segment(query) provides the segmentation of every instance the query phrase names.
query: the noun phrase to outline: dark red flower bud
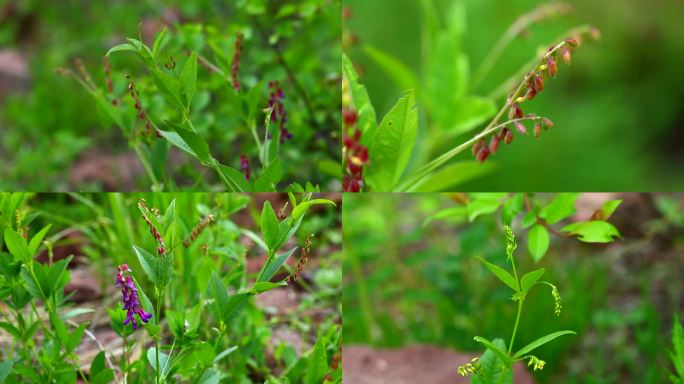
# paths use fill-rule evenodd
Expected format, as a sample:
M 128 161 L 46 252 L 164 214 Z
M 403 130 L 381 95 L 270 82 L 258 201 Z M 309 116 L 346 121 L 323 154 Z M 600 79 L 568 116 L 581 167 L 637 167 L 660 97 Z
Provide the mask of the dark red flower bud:
M 528 100 L 532 100 L 537 94 L 537 90 L 536 92 L 533 88 L 528 88 L 528 93 L 527 91 L 526 97 Z
M 489 151 L 493 154 L 495 154 L 498 149 L 500 141 L 498 135 L 493 135 L 490 141 L 489 146 Z
M 523 117 L 524 113 L 518 104 L 519 103 L 512 103 L 512 104 L 509 111 L 509 119 L 519 118 Z
M 557 64 L 553 57 L 549 57 L 548 59 L 547 57 L 547 63 L 549 74 L 553 77 L 555 77 L 557 73 Z
M 510 144 L 513 140 L 514 137 L 513 132 L 506 128 L 505 129 L 504 141 L 506 145 Z
M 554 126 L 554 123 L 549 119 L 545 117 L 543 117 L 542 120 L 543 123 L 546 128 L 550 128 Z
M 482 163 L 485 161 L 490 154 L 491 153 L 488 147 L 487 146 L 483 146 L 479 151 L 476 156 L 476 160 Z
M 599 40 L 601 37 L 601 33 L 599 29 L 594 27 L 592 27 L 590 31 L 590 33 L 593 39 L 595 40 Z
M 541 124 L 538 122 L 537 122 L 534 127 L 534 128 L 533 132 L 535 137 L 538 138 L 541 136 L 541 132 L 542 128 Z
M 577 47 L 579 45 L 579 41 L 577 39 L 573 38 L 569 38 L 565 40 L 565 43 L 573 47 Z
M 344 109 L 343 111 L 343 115 L 344 121 L 347 126 L 351 126 L 355 124 L 357 120 L 357 112 L 349 109 Z
M 571 53 L 569 49 L 565 46 L 564 46 L 560 48 L 562 60 L 567 64 L 569 64 L 571 61 Z
M 354 133 L 353 138 L 354 141 L 358 142 L 361 138 L 361 136 L 362 134 L 360 130 L 356 130 Z
M 536 74 L 533 76 L 534 90 L 538 93 L 543 92 L 544 86 L 542 77 Z
M 527 134 L 526 128 L 520 121 L 516 121 L 515 124 L 516 129 L 522 134 Z
M 472 151 L 473 156 L 477 156 L 477 155 L 481 149 L 482 148 L 485 146 L 485 142 L 484 139 L 480 139 L 478 142 L 473 145 L 471 149 Z

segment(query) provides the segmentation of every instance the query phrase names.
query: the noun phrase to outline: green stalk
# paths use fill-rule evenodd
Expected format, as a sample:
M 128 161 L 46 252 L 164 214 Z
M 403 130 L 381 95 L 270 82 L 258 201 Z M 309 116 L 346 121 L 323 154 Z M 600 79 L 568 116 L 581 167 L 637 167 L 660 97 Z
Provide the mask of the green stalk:
M 159 346 L 159 339 L 161 332 L 161 328 L 159 332 L 154 338 L 155 342 L 156 367 L 156 383 L 160 384 L 160 369 Z M 157 324 L 160 326 L 160 315 L 162 303 L 163 295 L 163 288 L 157 286 L 157 304 L 155 310 L 155 316 Z
M 509 356 L 512 352 L 512 350 L 519 323 L 519 322 L 521 315 L 523 303 L 522 299 L 518 299 L 518 309 L 516 319 L 511 338 L 509 346 L 508 352 Z

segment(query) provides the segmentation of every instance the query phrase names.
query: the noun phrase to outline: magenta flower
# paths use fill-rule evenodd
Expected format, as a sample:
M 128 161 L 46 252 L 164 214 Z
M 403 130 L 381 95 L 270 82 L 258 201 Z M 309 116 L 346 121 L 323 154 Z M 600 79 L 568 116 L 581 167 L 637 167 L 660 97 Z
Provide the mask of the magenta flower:
M 127 325 L 132 322 L 134 331 L 138 328 L 138 323 L 135 316 L 137 314 L 143 323 L 147 323 L 153 315 L 147 313 L 142 309 L 137 292 L 137 289 L 130 274 L 131 271 L 127 264 L 123 264 L 118 267 L 116 286 L 121 288 L 123 299 L 123 309 L 127 310 L 127 315 L 123 325 Z

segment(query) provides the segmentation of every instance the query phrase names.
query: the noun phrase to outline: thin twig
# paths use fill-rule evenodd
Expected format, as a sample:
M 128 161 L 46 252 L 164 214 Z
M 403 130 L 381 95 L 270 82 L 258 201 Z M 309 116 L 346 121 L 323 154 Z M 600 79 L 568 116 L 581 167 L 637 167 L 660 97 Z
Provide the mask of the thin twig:
M 320 128 L 315 118 L 315 111 L 305 91 L 297 79 L 295 74 L 286 61 L 278 44 L 270 44 L 268 34 L 262 27 L 257 18 L 254 18 L 255 25 L 261 36 L 263 41 L 274 53 L 278 62 L 286 73 L 289 80 L 296 92 L 303 101 L 309 117 L 310 124 L 316 128 Z

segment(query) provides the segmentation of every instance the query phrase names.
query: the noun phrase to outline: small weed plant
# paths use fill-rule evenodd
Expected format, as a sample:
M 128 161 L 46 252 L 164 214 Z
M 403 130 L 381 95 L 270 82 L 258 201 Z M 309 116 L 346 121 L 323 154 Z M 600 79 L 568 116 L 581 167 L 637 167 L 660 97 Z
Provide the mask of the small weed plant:
M 26 215 L 23 206 L 25 194 L 3 194 L 0 200 L 0 215 L 4 236 L 0 244 L 0 299 L 6 308 L 0 314 L 0 328 L 11 336 L 9 344 L 0 351 L 0 382 L 29 383 L 106 383 L 111 382 L 146 383 L 191 382 L 195 383 L 242 382 L 250 379 L 250 371 L 255 370 L 266 383 L 301 383 L 341 382 L 341 373 L 335 359 L 341 328 L 329 319 L 312 331 L 316 340 L 310 350 L 300 356 L 292 349 L 280 347 L 278 354 L 282 372 L 277 375 L 268 373 L 260 345 L 269 332 L 261 314 L 253 310 L 253 298 L 266 292 L 297 283 L 311 252 L 312 238 L 308 235 L 301 250 L 291 240 L 298 232 L 309 209 L 315 205 L 335 204 L 330 200 L 313 198 L 311 194 L 299 196 L 289 195 L 290 214 L 283 209 L 278 214 L 269 201 L 264 202 L 259 217 L 261 236 L 246 229 L 243 233 L 265 253 L 264 262 L 256 275 L 247 271 L 246 254 L 249 246 L 235 241 L 232 235 L 234 224 L 226 215 L 243 207 L 249 199 L 230 199 L 213 208 L 200 204 L 203 214 L 192 224 L 178 210 L 174 198 L 163 211 L 151 206 L 142 198 L 137 204 L 141 225 L 132 226 L 148 232 L 146 237 L 122 226 L 123 233 L 140 240 L 128 245 L 132 257 L 109 256 L 105 264 L 110 279 L 105 285 L 108 292 L 116 292 L 113 300 L 105 302 L 111 328 L 121 339 L 119 352 L 103 348 L 88 321 L 75 321 L 93 309 L 75 308 L 64 288 L 70 281 L 69 266 L 73 257 L 52 261 L 51 224 L 33 233 L 29 227 L 37 215 Z M 85 337 L 96 342 L 100 350 L 87 368 L 80 358 L 79 347 Z M 51 257 L 47 263 L 37 261 L 36 256 L 45 248 Z M 293 269 L 285 264 L 298 253 L 302 254 Z M 188 207 L 188 196 L 179 196 L 184 213 Z M 111 195 L 110 202 L 122 202 L 117 195 Z M 115 216 L 118 225 L 126 221 L 122 216 Z M 150 195 L 154 201 L 161 201 L 158 196 Z M 289 249 L 281 250 L 287 242 Z M 92 232 L 101 231 L 93 226 Z

